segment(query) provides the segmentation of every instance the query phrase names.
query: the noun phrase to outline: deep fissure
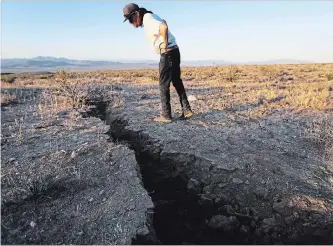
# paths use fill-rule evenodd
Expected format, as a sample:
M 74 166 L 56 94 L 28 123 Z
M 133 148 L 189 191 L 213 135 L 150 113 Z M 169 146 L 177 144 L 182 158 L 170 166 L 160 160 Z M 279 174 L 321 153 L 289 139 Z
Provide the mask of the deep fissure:
M 163 244 L 206 244 L 211 241 L 205 240 L 202 234 L 205 233 L 203 226 L 205 211 L 197 202 L 198 198 L 187 192 L 187 187 L 188 179 L 179 173 L 175 175 L 169 167 L 169 165 L 163 166 L 163 163 L 159 161 L 158 153 L 152 154 L 150 150 L 143 146 L 141 142 L 145 142 L 147 146 L 152 146 L 152 143 L 142 135 L 138 136 L 134 136 L 129 132 L 121 132 L 121 129 L 115 129 L 120 126 L 124 127 L 120 121 L 120 125 L 116 126 L 114 131 L 110 128 L 114 127 L 111 124 L 108 134 L 114 142 L 122 142 L 135 152 L 136 160 L 139 166 L 142 179 L 144 186 L 152 200 L 154 204 L 154 208 L 152 220 L 152 225 L 154 229 L 154 234 L 157 238 L 153 239 L 151 234 L 145 237 L 138 237 L 131 242 L 134 244 L 156 244 L 156 242 Z M 94 105 L 91 112 L 87 116 L 99 117 L 102 121 L 106 119 L 106 111 L 107 107 L 105 102 L 90 102 L 90 105 Z
M 188 194 L 186 190 L 186 183 L 178 174 L 176 177 L 172 177 L 165 170 L 159 171 L 160 163 L 156 163 L 149 155 L 142 153 L 136 153 L 136 158 L 141 170 L 141 172 L 145 188 L 148 192 L 154 203 L 154 212 L 153 223 L 158 239 L 164 244 L 197 244 L 196 236 L 198 236 L 196 227 L 200 226 L 200 209 L 196 204 L 196 199 Z
M 212 214 L 216 212 L 213 207 L 199 203 L 199 197 L 188 192 L 187 184 L 188 186 L 189 177 L 177 171 L 175 166 L 160 161 L 160 149 L 154 147 L 154 143 L 146 136 L 140 132 L 136 133 L 124 129 L 127 123 L 124 119 L 117 119 L 114 125 L 110 123 L 110 129 L 107 133 L 114 142 L 121 143 L 126 145 L 135 152 L 136 160 L 139 166 L 143 184 L 154 204 L 154 209 L 152 219 L 153 232 L 143 237 L 138 235 L 135 239 L 132 240 L 132 244 L 167 244 L 172 245 L 177 244 L 236 244 L 245 243 L 244 239 L 241 234 L 228 233 L 218 230 L 212 230 L 208 225 L 208 221 Z M 103 120 L 107 119 L 106 111 L 107 107 L 105 102 L 97 102 L 89 116 L 97 117 Z
M 135 156 L 140 169 L 143 184 L 154 204 L 154 212 L 150 222 L 153 230 L 150 234 L 143 237 L 138 237 L 132 240 L 132 244 L 174 244 L 271 244 L 268 234 L 262 233 L 258 235 L 259 226 L 255 222 L 253 215 L 245 215 L 232 211 L 223 211 L 219 205 L 202 202 L 197 195 L 189 193 L 188 188 L 189 178 L 181 171 L 177 170 L 177 161 L 175 156 L 172 164 L 164 161 L 160 160 L 161 149 L 147 136 L 140 131 L 133 131 L 126 129 L 128 122 L 121 116 L 115 116 L 109 123 L 105 104 L 101 107 L 95 107 L 100 109 L 96 116 L 107 122 L 110 126 L 108 134 L 113 141 L 124 143 L 135 152 Z M 217 214 L 224 215 L 229 219 L 223 230 L 210 225 L 212 216 Z M 305 238 L 294 241 L 303 244 L 307 244 L 312 242 L 316 242 L 316 238 Z M 325 231 L 324 242 L 329 241 L 329 232 Z M 232 206 L 225 204 L 224 207 L 232 208 Z M 284 239 L 280 238 L 281 242 L 283 245 Z M 286 242 L 290 241 L 286 237 Z M 233 224 L 235 221 L 237 225 Z

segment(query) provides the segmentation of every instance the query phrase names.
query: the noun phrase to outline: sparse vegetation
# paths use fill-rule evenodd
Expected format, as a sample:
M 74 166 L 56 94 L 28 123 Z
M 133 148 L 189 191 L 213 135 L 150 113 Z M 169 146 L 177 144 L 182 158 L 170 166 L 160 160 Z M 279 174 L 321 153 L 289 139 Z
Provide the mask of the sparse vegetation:
M 16 79 L 16 75 L 15 75 L 9 74 L 11 75 L 1 75 L 1 82 L 6 83 L 10 83 L 8 84 L 14 83 Z
M 329 81 L 333 80 L 333 73 L 327 73 L 326 76 L 327 80 Z
M 277 112 L 289 111 L 296 113 L 314 110 L 329 111 L 333 110 L 332 95 L 333 82 L 332 77 L 333 64 L 307 64 L 303 65 L 274 65 L 252 66 L 219 66 L 197 67 L 182 67 L 182 77 L 187 88 L 198 91 L 198 97 L 202 99 L 195 102 L 193 106 L 197 112 L 208 112 L 214 109 L 227 109 L 246 106 L 247 110 L 239 113 L 246 114 L 251 117 L 259 117 Z M 89 97 L 103 96 L 112 92 L 112 86 L 128 84 L 139 88 L 143 86 L 147 86 L 147 93 L 151 95 L 159 95 L 158 88 L 158 69 L 139 69 L 137 70 L 120 70 L 85 72 L 72 72 L 60 71 L 56 73 L 43 75 L 39 74 L 33 75 L 24 74 L 16 77 L 15 82 L 8 87 L 42 87 L 52 88 L 52 98 L 51 102 L 53 106 L 66 105 L 73 107 L 79 107 L 85 104 Z M 171 92 L 176 93 L 172 85 Z M 248 105 L 259 105 L 257 107 Z

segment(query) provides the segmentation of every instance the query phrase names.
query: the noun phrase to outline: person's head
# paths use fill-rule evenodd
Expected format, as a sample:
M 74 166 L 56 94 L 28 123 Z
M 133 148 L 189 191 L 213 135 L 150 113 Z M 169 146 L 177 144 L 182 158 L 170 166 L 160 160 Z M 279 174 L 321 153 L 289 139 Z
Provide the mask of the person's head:
M 129 3 L 131 4 L 128 4 L 124 7 L 123 12 L 125 18 L 124 23 L 127 19 L 128 20 L 130 24 L 137 28 L 138 26 L 142 27 L 143 21 L 143 16 L 147 13 L 153 13 L 150 11 L 148 11 L 144 8 L 140 8 L 137 4 L 133 3 Z

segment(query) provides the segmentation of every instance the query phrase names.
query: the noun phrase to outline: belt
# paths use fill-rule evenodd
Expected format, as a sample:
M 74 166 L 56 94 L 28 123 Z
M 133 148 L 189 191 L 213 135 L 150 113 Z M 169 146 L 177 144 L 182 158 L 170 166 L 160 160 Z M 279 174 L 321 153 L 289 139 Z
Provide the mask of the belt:
M 161 52 L 161 56 L 162 54 L 166 54 L 166 53 L 175 49 L 178 49 L 179 48 L 178 45 L 173 45 L 175 46 L 168 47 L 167 49 L 163 49 L 164 51 L 165 52 Z

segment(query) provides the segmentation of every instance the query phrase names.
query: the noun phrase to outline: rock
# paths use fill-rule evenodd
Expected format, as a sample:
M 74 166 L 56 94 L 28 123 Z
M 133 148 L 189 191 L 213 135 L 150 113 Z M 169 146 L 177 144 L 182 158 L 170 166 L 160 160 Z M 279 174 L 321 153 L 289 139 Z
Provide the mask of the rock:
M 213 229 L 218 229 L 220 228 L 220 224 L 223 219 L 224 216 L 220 215 L 217 215 L 213 216 L 210 220 L 208 224 L 209 227 Z
M 268 218 L 264 219 L 261 223 L 261 226 L 260 226 L 264 231 L 269 232 L 273 230 L 274 229 L 279 226 L 279 224 L 274 217 L 270 217 L 272 218 Z
M 148 226 L 144 226 L 144 227 L 138 229 L 137 234 L 140 236 L 144 236 L 149 234 L 150 233 L 148 228 L 146 227 Z
M 76 156 L 76 154 L 74 150 L 71 154 L 71 158 L 75 158 Z
M 104 190 L 101 190 L 99 193 L 101 196 L 104 192 Z
M 262 187 L 257 187 L 254 191 L 255 195 L 259 198 L 263 199 L 267 199 L 268 195 L 268 191 Z
M 91 202 L 95 199 L 91 198 L 90 197 L 89 202 Z
M 214 229 L 218 229 L 222 230 L 226 232 L 230 232 L 236 229 L 240 226 L 240 223 L 235 216 L 225 217 L 227 216 L 219 215 L 214 215 L 210 220 L 208 224 L 208 226 Z
M 211 189 L 211 186 L 207 185 L 209 186 L 205 186 L 203 189 L 203 193 L 210 193 Z
M 214 205 L 214 201 L 205 194 L 203 194 L 198 202 L 199 205 L 203 208 L 206 215 L 209 215 L 213 213 Z
M 188 191 L 190 194 L 197 195 L 201 192 L 201 185 L 199 181 L 195 179 L 191 178 L 188 183 L 187 186 Z
M 9 163 L 11 163 L 15 161 L 17 159 L 15 158 L 10 158 L 9 161 Z
M 241 179 L 237 178 L 233 178 L 232 181 L 233 183 L 238 184 L 242 184 L 243 182 Z
M 193 95 L 189 95 L 188 97 L 188 101 L 191 102 L 191 101 L 195 101 L 198 99 Z
M 297 218 L 296 219 L 293 215 L 288 217 L 287 217 L 284 219 L 286 224 L 289 225 L 293 224 L 296 220 Z
M 219 197 L 215 199 L 215 204 L 219 207 L 223 206 L 224 205 L 228 205 L 230 204 L 230 200 L 226 195 L 222 194 L 220 195 L 219 196 Z
M 33 221 L 31 221 L 30 224 L 30 225 L 33 229 L 37 224 Z
M 275 202 L 273 205 L 273 210 L 278 213 L 282 215 L 285 215 L 291 213 L 291 210 L 292 204 L 285 200 L 283 200 L 281 201 Z

